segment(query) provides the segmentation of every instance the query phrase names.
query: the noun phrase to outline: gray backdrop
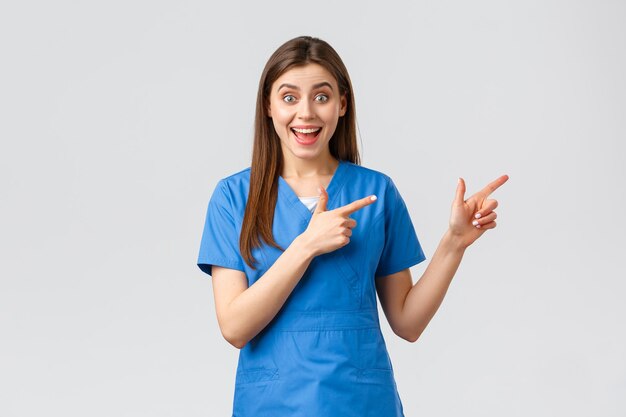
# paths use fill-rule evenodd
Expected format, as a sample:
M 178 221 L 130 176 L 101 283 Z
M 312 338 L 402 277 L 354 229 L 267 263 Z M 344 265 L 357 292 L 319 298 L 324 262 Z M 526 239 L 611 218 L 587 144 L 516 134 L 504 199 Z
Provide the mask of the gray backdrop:
M 441 308 L 416 344 L 396 337 L 380 314 L 406 416 L 623 416 L 626 411 L 626 348 L 623 263 L 625 244 L 626 4 L 622 1 L 493 1 L 385 2 L 230 2 L 217 6 L 205 1 L 4 2 L 0 9 L 0 182 L 0 416 L 230 416 L 238 351 L 222 338 L 217 324 L 211 282 L 195 265 L 208 199 L 218 179 L 249 166 L 256 89 L 261 71 L 271 52 L 291 37 L 306 34 L 325 38 L 345 60 L 355 87 L 363 164 L 391 175 L 405 198 L 428 260 L 412 269 L 414 282 L 421 276 L 447 226 L 458 175 L 465 178 L 469 196 L 502 173 L 511 177 L 493 196 L 499 201 L 497 225 L 469 248 Z

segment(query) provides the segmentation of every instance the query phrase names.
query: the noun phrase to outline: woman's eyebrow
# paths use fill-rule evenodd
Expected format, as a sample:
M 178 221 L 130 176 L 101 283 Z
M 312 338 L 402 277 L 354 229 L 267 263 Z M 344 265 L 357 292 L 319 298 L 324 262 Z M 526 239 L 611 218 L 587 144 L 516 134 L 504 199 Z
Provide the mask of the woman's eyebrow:
M 283 83 L 278 87 L 277 91 L 281 91 L 279 90 L 284 87 L 289 88 L 296 90 L 300 90 L 301 89 L 297 86 L 293 85 L 294 84 Z M 331 84 L 327 82 L 324 81 L 313 85 L 313 89 L 316 89 L 325 86 L 329 87 L 332 91 L 333 89 Z

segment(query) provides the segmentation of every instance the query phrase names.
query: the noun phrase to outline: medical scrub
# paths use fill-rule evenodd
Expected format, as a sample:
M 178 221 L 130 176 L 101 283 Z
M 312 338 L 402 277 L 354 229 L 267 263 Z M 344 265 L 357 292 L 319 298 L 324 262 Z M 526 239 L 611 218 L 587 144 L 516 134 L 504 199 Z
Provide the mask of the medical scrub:
M 379 199 L 349 216 L 358 222 L 347 246 L 314 258 L 281 309 L 269 324 L 240 350 L 235 381 L 233 416 L 238 417 L 366 417 L 395 417 L 404 416 L 394 377 L 393 368 L 380 327 L 378 314 L 375 281 L 419 263 L 426 259 L 403 199 L 390 177 L 377 171 L 341 160 L 326 190 L 329 196 L 327 211 L 373 194 Z M 210 275 L 212 264 L 243 271 L 250 287 L 260 279 L 282 253 L 279 249 L 266 245 L 252 250 L 258 266 L 254 270 L 244 262 L 239 249 L 239 239 L 249 186 L 250 167 L 219 181 L 210 199 L 197 262 L 200 269 Z M 313 214 L 283 178 L 278 177 L 278 194 L 273 223 L 274 238 L 281 247 L 287 248 L 296 237 L 305 231 Z

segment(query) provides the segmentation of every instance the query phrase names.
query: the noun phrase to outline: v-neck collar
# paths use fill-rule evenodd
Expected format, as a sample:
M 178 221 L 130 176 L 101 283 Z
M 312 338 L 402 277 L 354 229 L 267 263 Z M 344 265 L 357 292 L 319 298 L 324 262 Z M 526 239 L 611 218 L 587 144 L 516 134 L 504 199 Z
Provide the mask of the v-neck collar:
M 284 199 L 289 202 L 302 219 L 307 222 L 311 219 L 312 214 L 308 207 L 301 201 L 297 195 L 283 177 L 279 174 L 278 181 L 278 190 Z M 343 172 L 346 168 L 347 161 L 339 160 L 339 163 L 326 190 L 330 199 L 327 203 L 327 207 L 329 210 L 334 208 L 334 203 L 344 182 L 344 177 Z

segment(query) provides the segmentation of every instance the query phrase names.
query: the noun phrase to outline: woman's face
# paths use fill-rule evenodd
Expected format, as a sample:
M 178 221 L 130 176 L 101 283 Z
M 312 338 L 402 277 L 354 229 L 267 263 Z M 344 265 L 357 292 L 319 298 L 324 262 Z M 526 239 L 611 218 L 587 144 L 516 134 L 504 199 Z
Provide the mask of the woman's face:
M 328 144 L 335 131 L 339 118 L 345 114 L 347 107 L 346 95 L 340 96 L 337 82 L 333 75 L 319 64 L 310 63 L 303 66 L 294 67 L 284 73 L 272 84 L 269 100 L 268 116 L 272 118 L 274 127 L 281 141 L 282 152 L 284 157 L 294 161 L 298 158 L 307 159 L 330 158 L 330 153 Z

